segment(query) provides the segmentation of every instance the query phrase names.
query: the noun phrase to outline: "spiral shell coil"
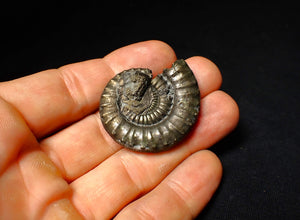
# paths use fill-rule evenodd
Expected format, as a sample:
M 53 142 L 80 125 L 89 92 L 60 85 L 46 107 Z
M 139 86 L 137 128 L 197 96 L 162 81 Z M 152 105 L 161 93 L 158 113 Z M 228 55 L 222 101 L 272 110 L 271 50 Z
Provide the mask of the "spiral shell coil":
M 118 143 L 132 150 L 144 152 L 158 152 L 166 150 L 170 148 L 182 140 L 190 130 L 196 121 L 198 117 L 200 105 L 200 94 L 197 82 L 193 73 L 184 60 L 176 60 L 170 69 L 165 69 L 162 74 L 157 75 L 153 80 L 151 70 L 144 68 L 135 68 L 123 71 L 110 80 L 104 90 L 101 97 L 99 110 L 101 119 L 105 129 L 113 138 Z

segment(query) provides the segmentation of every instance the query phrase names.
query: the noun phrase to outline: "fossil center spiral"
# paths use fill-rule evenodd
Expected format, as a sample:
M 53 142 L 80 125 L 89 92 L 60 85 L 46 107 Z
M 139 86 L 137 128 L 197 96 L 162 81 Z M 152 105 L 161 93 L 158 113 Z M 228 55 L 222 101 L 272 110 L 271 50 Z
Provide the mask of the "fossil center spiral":
M 138 125 L 147 126 L 147 124 L 152 125 L 162 120 L 167 114 L 170 110 L 173 98 L 171 94 L 175 94 L 169 91 L 171 90 L 172 92 L 171 85 L 168 85 L 167 80 L 163 80 L 160 77 L 152 79 L 152 74 L 151 70 L 147 69 L 142 69 L 136 68 L 123 74 L 122 78 L 123 78 L 117 91 L 117 102 L 120 112 L 125 119 L 129 121 Z

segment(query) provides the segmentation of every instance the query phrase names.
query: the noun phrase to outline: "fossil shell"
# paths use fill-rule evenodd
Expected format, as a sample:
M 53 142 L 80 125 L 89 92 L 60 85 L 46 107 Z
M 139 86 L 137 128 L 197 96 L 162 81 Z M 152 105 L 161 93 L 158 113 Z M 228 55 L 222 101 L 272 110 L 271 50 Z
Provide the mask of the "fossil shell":
M 197 82 L 191 70 L 184 60 L 177 60 L 170 69 L 166 69 L 152 80 L 152 74 L 151 70 L 143 68 L 135 68 L 123 71 L 110 80 L 103 92 L 101 97 L 99 110 L 101 119 L 105 129 L 112 136 L 115 141 L 128 148 L 136 151 L 149 152 L 158 152 L 166 150 L 173 146 L 184 138 L 196 121 L 198 116 L 200 104 L 200 94 Z

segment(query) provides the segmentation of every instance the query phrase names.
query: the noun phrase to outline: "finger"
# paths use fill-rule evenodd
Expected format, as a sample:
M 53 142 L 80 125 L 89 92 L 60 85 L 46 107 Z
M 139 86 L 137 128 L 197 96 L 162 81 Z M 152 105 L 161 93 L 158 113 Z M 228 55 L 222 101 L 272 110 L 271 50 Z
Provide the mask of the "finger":
M 50 204 L 49 205 L 45 211 L 45 212 L 43 215 L 43 219 L 64 219 L 77 220 L 81 220 L 83 219 L 74 207 L 70 200 L 66 198 L 62 198 L 62 199 L 55 201 Z
M 201 115 L 200 120 L 201 122 L 196 130 L 187 140 L 183 142 L 177 147 L 166 152 L 155 154 L 145 154 L 133 152 L 129 150 L 123 149 L 112 155 L 95 168 L 72 182 L 71 186 L 74 192 L 72 200 L 75 206 L 83 216 L 87 218 L 103 216 L 103 218 L 110 218 L 127 204 L 142 194 L 146 193 L 152 189 L 166 177 L 177 165 L 191 154 L 195 152 L 210 146 L 233 129 L 237 122 L 237 107 L 230 97 L 226 94 L 220 91 L 216 91 L 206 96 L 202 101 Z
M 61 176 L 58 170 L 46 155 L 39 150 L 37 142 L 36 145 L 30 146 L 31 150 L 26 149 L 20 153 L 18 159 L 10 164 L 10 165 L 1 176 L 0 181 L 0 189 L 1 193 L 0 202 L 0 210 L 1 216 L 5 219 L 40 219 L 45 214 L 47 216 L 52 216 L 64 211 L 64 216 L 80 216 L 74 207 L 70 202 L 71 191 L 69 186 Z
M 90 170 L 106 159 L 117 151 L 122 148 L 122 147 L 104 134 L 105 132 L 100 120 L 99 112 L 88 116 L 69 127 L 54 135 L 41 141 L 40 145 L 42 149 L 51 159 L 61 171 L 65 179 L 69 181 L 72 181 Z
M 25 122 L 18 112 L 10 105 L 4 100 L 0 98 L 0 174 L 7 168 L 8 164 L 16 158 L 20 150 L 21 149 L 27 146 L 31 146 L 34 143 L 36 143 L 36 140 L 30 130 L 27 126 Z
M 201 151 L 194 154 L 189 157 L 166 177 L 156 188 L 144 196 L 133 202 L 127 206 L 117 215 L 115 219 L 190 219 L 194 219 L 208 202 L 217 188 L 220 182 L 222 173 L 222 167 L 218 158 L 211 151 Z
M 222 76 L 217 66 L 211 61 L 203 57 L 196 56 L 188 59 L 186 61 L 193 72 L 197 80 L 201 96 L 201 98 L 205 97 L 208 94 L 219 89 L 221 87 L 222 81 Z
M 120 72 L 126 69 L 133 68 L 147 68 L 151 69 L 154 75 L 160 73 L 165 67 L 170 67 L 172 63 L 176 60 L 176 56 L 172 48 L 167 44 L 160 41 L 147 41 L 142 43 L 133 44 L 123 48 L 114 51 L 106 56 L 105 60 L 109 66 L 115 74 Z
M 0 211 L 2 219 L 22 219 L 26 218 L 35 219 L 40 219 L 40 215 L 46 209 L 47 205 L 64 196 L 66 192 L 70 192 L 69 186 L 61 176 L 58 170 L 46 155 L 40 150 L 36 139 L 18 112 L 10 105 L 2 99 L 0 99 L 0 187 Z M 75 216 L 76 212 L 74 208 L 72 212 Z M 16 213 L 16 206 L 18 210 Z
M 184 144 L 190 147 L 191 149 L 196 150 L 201 146 L 201 149 L 205 149 L 211 146 L 231 132 L 236 126 L 239 120 L 239 109 L 236 103 L 229 95 L 222 91 L 218 90 L 206 96 L 202 101 L 200 105 L 203 105 L 200 109 L 200 116 L 194 127 L 194 129 L 190 132 L 189 136 L 185 139 Z
M 107 82 L 119 71 L 118 67 L 122 70 L 137 66 L 144 67 L 148 67 L 156 71 L 160 71 L 171 64 L 175 59 L 175 55 L 172 49 L 164 43 L 157 41 L 148 41 L 131 45 L 117 50 L 103 59 L 97 59 L 64 66 L 58 69 L 45 71 L 29 76 L 0 84 L 0 95 L 20 111 L 34 134 L 40 138 L 68 124 L 81 118 L 97 109 L 101 93 Z
M 44 140 L 41 144 L 43 149 L 61 169 L 64 174 L 66 179 L 73 180 L 94 167 L 115 152 L 120 149 L 120 145 L 113 141 L 111 137 L 107 134 L 100 121 L 99 112 L 94 115 L 91 115 L 56 134 Z M 203 97 L 209 93 L 216 90 L 220 87 L 222 79 L 218 68 L 210 61 L 202 57 L 194 57 L 187 60 L 187 62 L 197 77 L 200 90 Z

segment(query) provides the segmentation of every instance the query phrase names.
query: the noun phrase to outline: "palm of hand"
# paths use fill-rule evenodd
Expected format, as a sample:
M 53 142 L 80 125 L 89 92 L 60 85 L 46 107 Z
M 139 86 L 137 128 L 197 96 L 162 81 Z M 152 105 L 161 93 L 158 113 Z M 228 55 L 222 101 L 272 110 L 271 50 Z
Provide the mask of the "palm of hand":
M 215 155 L 206 149 L 219 140 L 234 128 L 238 120 L 238 109 L 234 101 L 225 93 L 217 90 L 221 84 L 221 75 L 213 63 L 201 57 L 194 57 L 187 60 L 198 80 L 202 98 L 200 117 L 191 135 L 179 146 L 167 152 L 156 154 L 147 154 L 132 152 L 116 144 L 107 134 L 103 128 L 96 110 L 101 92 L 110 78 L 115 74 L 125 69 L 140 66 L 152 69 L 154 73 L 158 73 L 175 61 L 175 55 L 171 48 L 162 42 L 150 41 L 127 46 L 116 51 L 103 58 L 65 66 L 57 70 L 49 70 L 20 79 L 0 84 L 0 216 L 4 219 L 35 219 L 48 218 L 52 219 L 77 218 L 97 219 L 124 218 L 190 219 L 196 216 L 209 200 L 220 182 L 221 174 L 221 164 Z

